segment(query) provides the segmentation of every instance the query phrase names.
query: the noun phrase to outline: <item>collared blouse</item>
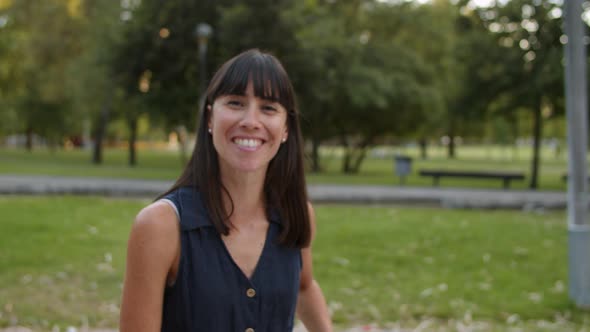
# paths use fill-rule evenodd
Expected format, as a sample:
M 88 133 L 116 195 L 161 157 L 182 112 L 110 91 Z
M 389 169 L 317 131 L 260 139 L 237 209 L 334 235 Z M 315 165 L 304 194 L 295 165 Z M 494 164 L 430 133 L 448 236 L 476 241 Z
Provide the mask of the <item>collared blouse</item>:
M 275 214 L 271 214 L 265 243 L 260 257 L 251 278 L 247 278 L 231 257 L 220 235 L 212 223 L 199 193 L 192 187 L 182 187 L 167 195 L 164 199 L 176 209 L 180 225 L 181 252 L 177 277 L 173 285 L 166 287 L 164 295 L 162 325 L 161 332 L 224 332 L 228 331 L 251 332 L 283 332 L 292 331 L 294 322 L 301 270 L 301 249 L 280 246 L 277 241 L 281 228 L 281 219 Z

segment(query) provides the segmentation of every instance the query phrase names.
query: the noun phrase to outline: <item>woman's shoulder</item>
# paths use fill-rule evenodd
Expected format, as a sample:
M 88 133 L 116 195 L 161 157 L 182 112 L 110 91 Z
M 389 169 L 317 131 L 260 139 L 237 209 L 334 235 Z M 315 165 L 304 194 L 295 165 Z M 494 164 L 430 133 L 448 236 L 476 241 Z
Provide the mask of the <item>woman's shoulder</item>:
M 175 247 L 174 242 L 178 237 L 178 229 L 179 229 L 176 212 L 175 213 L 174 208 L 165 202 L 160 200 L 150 204 L 142 209 L 137 215 L 133 224 L 131 234 L 136 238 L 150 241 L 145 243 L 146 246 L 155 246 L 159 247 L 164 246 L 170 246 Z

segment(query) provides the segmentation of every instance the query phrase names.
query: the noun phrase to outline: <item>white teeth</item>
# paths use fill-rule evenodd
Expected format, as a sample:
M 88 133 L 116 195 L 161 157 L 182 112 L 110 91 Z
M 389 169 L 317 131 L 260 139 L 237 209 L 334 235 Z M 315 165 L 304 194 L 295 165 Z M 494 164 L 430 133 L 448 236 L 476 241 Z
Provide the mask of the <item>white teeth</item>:
M 253 148 L 259 146 L 261 143 L 261 141 L 257 139 L 241 139 L 237 138 L 233 141 L 237 144 L 241 146 Z

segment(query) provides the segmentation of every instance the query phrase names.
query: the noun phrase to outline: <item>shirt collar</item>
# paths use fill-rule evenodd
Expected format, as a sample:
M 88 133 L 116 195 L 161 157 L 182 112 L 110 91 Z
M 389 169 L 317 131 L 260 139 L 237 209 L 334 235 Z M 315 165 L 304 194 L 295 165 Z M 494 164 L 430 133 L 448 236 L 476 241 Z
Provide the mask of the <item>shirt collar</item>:
M 196 188 L 190 187 L 182 187 L 178 189 L 178 200 L 180 203 L 180 218 L 181 230 L 186 231 L 206 227 L 214 227 L 213 223 L 203 201 L 201 193 Z M 282 223 L 279 211 L 272 207 L 267 214 L 270 222 L 281 225 Z

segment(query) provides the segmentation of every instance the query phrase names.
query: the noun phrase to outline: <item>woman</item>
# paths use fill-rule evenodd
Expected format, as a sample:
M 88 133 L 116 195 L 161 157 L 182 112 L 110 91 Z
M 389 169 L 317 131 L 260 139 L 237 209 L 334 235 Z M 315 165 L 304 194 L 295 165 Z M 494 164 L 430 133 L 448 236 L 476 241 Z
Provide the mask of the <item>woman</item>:
M 130 234 L 121 312 L 120 328 L 122 332 L 137 331 L 277 332 L 292 331 L 295 312 L 310 332 L 333 331 L 321 289 L 312 276 L 311 242 L 315 229 L 314 212 L 307 199 L 303 167 L 302 141 L 293 88 L 283 67 L 274 56 L 255 50 L 249 50 L 227 61 L 214 76 L 206 92 L 206 100 L 201 113 L 195 150 L 182 175 L 167 193 L 139 213 Z

